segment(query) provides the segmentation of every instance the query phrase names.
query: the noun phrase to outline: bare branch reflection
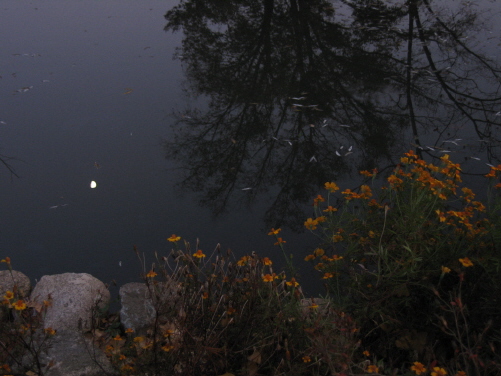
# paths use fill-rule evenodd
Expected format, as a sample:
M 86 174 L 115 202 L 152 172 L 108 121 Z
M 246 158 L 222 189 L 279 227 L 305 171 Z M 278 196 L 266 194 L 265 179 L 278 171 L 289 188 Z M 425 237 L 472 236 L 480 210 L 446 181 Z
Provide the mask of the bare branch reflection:
M 472 5 L 462 4 L 452 12 L 448 3 L 428 1 L 340 1 L 310 0 L 212 1 L 186 0 L 166 13 L 167 30 L 184 32 L 183 46 L 178 52 L 186 74 L 186 92 L 195 102 L 208 103 L 178 113 L 174 139 L 165 142 L 166 157 L 180 161 L 186 173 L 182 186 L 200 194 L 202 204 L 210 207 L 216 215 L 224 212 L 233 198 L 250 206 L 264 191 L 273 198 L 265 217 L 268 225 L 301 228 L 305 204 L 324 182 L 349 178 L 359 170 L 377 167 L 381 170 L 396 163 L 393 158 L 412 147 L 435 158 L 447 150 L 465 155 L 484 155 L 491 164 L 500 159 L 497 150 L 500 119 L 500 68 L 496 61 L 486 58 L 472 34 L 488 31 L 480 14 L 475 13 Z

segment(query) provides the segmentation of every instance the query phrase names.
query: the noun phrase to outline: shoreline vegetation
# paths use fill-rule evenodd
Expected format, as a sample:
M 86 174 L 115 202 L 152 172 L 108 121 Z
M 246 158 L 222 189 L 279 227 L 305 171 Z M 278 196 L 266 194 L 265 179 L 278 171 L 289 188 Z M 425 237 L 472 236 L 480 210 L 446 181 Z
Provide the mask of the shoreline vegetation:
M 461 166 L 444 154 L 437 164 L 426 162 L 410 150 L 390 175 L 382 177 L 376 170 L 359 172 L 367 179 L 358 189 L 341 190 L 335 182 L 326 182 L 324 191 L 313 199 L 314 216 L 305 220 L 304 227 L 318 237 L 318 247 L 306 256 L 324 284 L 325 293 L 316 297 L 306 297 L 279 228 L 268 231 L 275 245 L 281 248 L 286 262 L 285 271 L 273 270 L 273 260 L 263 255 L 254 254 L 235 259 L 231 252 L 217 248 L 211 255 L 174 234 L 167 238 L 173 249 L 170 255 L 157 255 L 150 270 L 144 270 L 144 280 L 155 307 L 155 321 L 143 334 L 124 327 L 110 313 L 102 312 L 92 333 L 96 345 L 103 349 L 119 375 L 220 375 L 224 376 L 293 375 L 420 375 L 443 376 L 501 375 L 501 234 L 500 165 L 490 167 L 487 202 L 477 202 L 475 193 L 463 184 Z M 51 303 L 36 308 L 14 288 L 2 297 L 3 314 L 0 332 L 0 374 L 7 375 L 27 350 L 38 353 L 56 333 L 42 326 L 43 313 Z M 12 271 L 10 257 L 1 260 Z M 40 368 L 28 372 L 44 374 Z

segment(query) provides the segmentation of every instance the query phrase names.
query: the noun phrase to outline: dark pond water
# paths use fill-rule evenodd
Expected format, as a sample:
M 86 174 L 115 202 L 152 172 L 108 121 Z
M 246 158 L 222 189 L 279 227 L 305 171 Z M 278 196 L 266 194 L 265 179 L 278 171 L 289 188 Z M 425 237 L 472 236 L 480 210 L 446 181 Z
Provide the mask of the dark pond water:
M 3 0 L 0 4 L 0 152 L 4 164 L 0 166 L 0 257 L 11 256 L 14 266 L 34 278 L 60 272 L 88 272 L 107 282 L 114 279 L 120 284 L 137 279 L 140 269 L 132 245 L 148 256 L 170 250 L 166 239 L 174 232 L 193 242 L 199 236 L 203 251 L 210 252 L 218 243 L 240 255 L 254 251 L 280 261 L 281 256 L 266 231 L 272 227 L 283 226 L 288 249 L 300 260 L 316 245 L 314 237 L 297 232 L 311 212 L 310 202 L 327 180 L 353 188 L 358 184 L 357 170 L 376 168 L 388 172 L 403 152 L 414 148 L 430 161 L 448 152 L 471 176 L 488 172 L 488 164 L 500 164 L 501 93 L 499 4 L 492 1 L 398 1 L 325 1 L 321 0 L 199 1 L 114 1 L 43 1 Z

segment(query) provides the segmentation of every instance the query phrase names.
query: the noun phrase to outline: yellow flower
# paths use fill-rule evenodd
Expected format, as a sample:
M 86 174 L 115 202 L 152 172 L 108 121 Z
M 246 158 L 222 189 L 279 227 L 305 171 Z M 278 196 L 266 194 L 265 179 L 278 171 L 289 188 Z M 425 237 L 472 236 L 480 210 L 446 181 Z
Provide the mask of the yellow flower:
M 27 307 L 24 301 L 22 300 L 18 300 L 17 302 L 13 303 L 13 307 L 17 310 L 23 310 Z
M 334 192 L 338 190 L 339 190 L 339 188 L 335 183 L 331 182 L 326 182 L 325 185 L 325 189 L 331 191 L 329 192 Z
M 193 257 L 199 258 L 203 258 L 206 257 L 206 256 L 201 249 L 197 250 L 193 255 Z
M 168 238 L 166 239 L 170 242 L 176 242 L 180 240 L 182 238 L 179 236 L 175 236 L 177 235 L 173 234 Z
M 275 279 L 274 278 L 271 274 L 264 274 L 266 275 L 262 276 L 262 280 L 265 282 L 271 282 Z
M 122 340 L 121 336 L 117 334 L 113 339 L 113 340 L 118 341 Z
M 366 350 L 364 352 L 363 350 L 363 355 L 368 357 L 369 355 L 370 357 L 370 352 Z
M 0 262 L 3 262 L 9 264 L 11 263 L 11 261 L 10 257 L 5 257 L 5 259 L 0 260 Z
M 310 308 L 308 309 L 313 310 L 318 309 L 319 305 L 318 307 L 318 304 L 314 303 L 308 307 Z
M 421 363 L 416 361 L 412 364 L 414 365 L 409 368 L 416 373 L 418 375 L 419 375 L 426 372 L 426 367 Z
M 270 232 L 269 231 L 268 235 L 277 235 L 281 230 L 280 228 L 276 229 L 272 228 Z
M 377 373 L 379 372 L 379 368 L 377 366 L 373 365 L 369 365 L 367 368 L 367 372 L 372 373 Z
M 157 273 L 152 270 L 150 270 L 146 275 L 147 278 L 154 278 L 156 275 L 157 277 Z
M 14 298 L 14 293 L 8 290 L 8 292 L 7 290 L 4 296 L 5 299 L 10 300 Z
M 304 226 L 308 229 L 311 230 L 315 230 L 317 228 L 318 222 L 318 221 L 311 218 L 309 218 L 304 222 Z
M 271 260 L 267 257 L 264 257 L 262 261 L 264 265 L 269 266 L 271 266 L 273 264 Z
M 434 367 L 432 373 L 431 371 L 431 376 L 443 376 L 447 375 L 447 371 L 443 368 L 438 367 Z
M 137 336 L 139 337 L 136 337 L 132 340 L 137 343 L 138 343 L 143 341 L 144 339 L 143 337 Z
M 296 278 L 292 278 L 290 279 L 292 280 L 285 283 L 289 286 L 295 287 L 299 286 L 299 283 L 294 279 Z
M 460 258 L 459 260 L 461 264 L 465 267 L 470 267 L 474 265 L 471 260 L 467 257 L 463 258 Z
M 445 266 L 441 266 L 441 270 L 442 274 L 446 274 L 452 271 L 451 270 L 451 269 Z
M 127 328 L 125 331 L 125 333 L 133 333 L 134 331 L 135 330 L 131 328 Z
M 308 363 L 311 362 L 311 358 L 308 356 L 303 356 L 302 359 L 304 363 Z
M 329 279 L 334 277 L 334 274 L 329 272 L 326 272 L 322 278 L 323 279 Z

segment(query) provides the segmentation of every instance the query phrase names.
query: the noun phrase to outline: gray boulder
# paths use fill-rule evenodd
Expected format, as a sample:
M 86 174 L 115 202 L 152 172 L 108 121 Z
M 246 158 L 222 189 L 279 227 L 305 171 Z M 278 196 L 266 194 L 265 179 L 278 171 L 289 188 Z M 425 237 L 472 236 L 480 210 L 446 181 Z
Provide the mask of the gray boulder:
M 14 287 L 16 286 L 18 294 L 23 297 L 28 296 L 30 291 L 31 287 L 30 279 L 24 274 L 18 271 L 12 270 L 13 271 L 6 270 L 2 270 L 0 273 L 0 293 L 2 297 L 7 291 L 14 291 Z
M 119 291 L 120 301 L 121 301 L 120 320 L 124 327 L 132 329 L 137 333 L 144 333 L 153 326 L 158 312 L 160 322 L 167 322 L 172 320 L 173 313 L 179 309 L 177 305 L 179 298 L 177 294 L 178 289 L 174 281 L 169 281 L 153 284 L 148 287 L 145 283 L 129 283 L 122 286 Z
M 59 331 L 50 342 L 50 347 L 47 353 L 41 355 L 40 361 L 47 367 L 43 375 L 50 376 L 103 376 L 116 374 L 110 362 L 102 351 L 94 346 L 91 336 L 85 336 L 81 333 L 73 331 Z
M 91 275 L 84 273 L 65 273 L 60 275 L 43 276 L 31 293 L 31 300 L 38 303 L 43 303 L 44 300 L 51 301 L 51 305 L 48 309 L 44 321 L 44 328 L 50 328 L 60 331 L 73 330 L 79 332 L 91 331 L 92 325 L 92 321 L 93 309 L 106 306 L 108 305 L 110 298 L 110 292 L 103 283 Z

